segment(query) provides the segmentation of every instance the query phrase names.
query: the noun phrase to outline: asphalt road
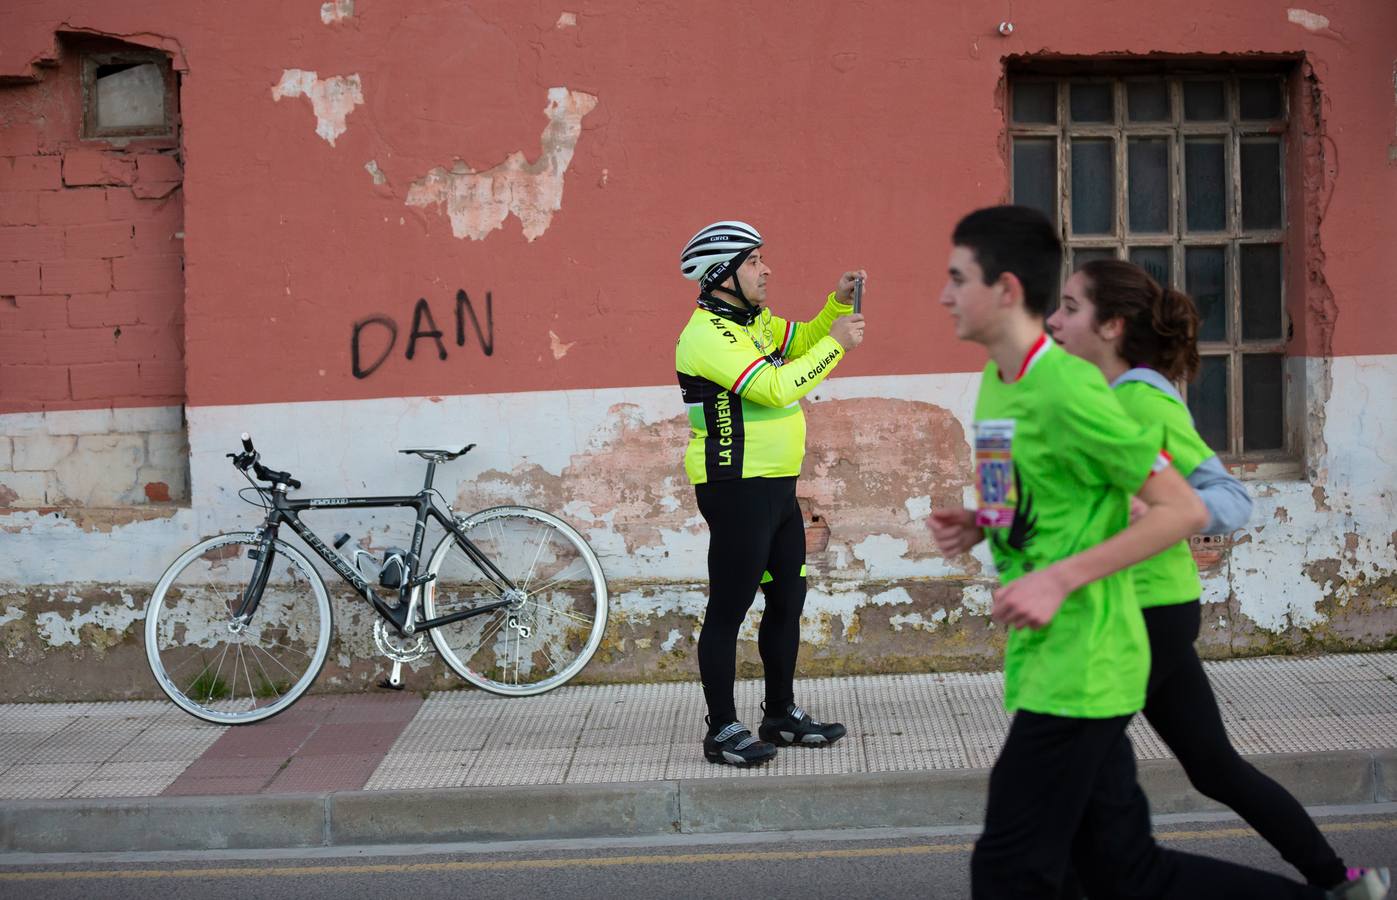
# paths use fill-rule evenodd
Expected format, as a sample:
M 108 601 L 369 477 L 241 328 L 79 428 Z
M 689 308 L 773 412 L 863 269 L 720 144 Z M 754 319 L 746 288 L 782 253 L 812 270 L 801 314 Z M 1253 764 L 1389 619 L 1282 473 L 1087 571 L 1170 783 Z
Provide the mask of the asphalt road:
M 99 897 L 120 900 L 187 897 L 209 900 L 256 897 L 292 900 L 381 900 L 383 896 L 525 898 L 548 896 L 629 900 L 645 897 L 958 898 L 969 896 L 968 860 L 975 831 L 964 829 L 879 830 L 873 831 L 689 836 L 495 844 L 201 853 L 117 854 L 0 858 L 0 896 L 40 900 Z M 1228 816 L 1161 816 L 1155 832 L 1166 845 L 1289 874 L 1275 852 L 1242 823 Z M 1351 864 L 1397 865 L 1397 804 L 1313 810 L 1330 841 Z

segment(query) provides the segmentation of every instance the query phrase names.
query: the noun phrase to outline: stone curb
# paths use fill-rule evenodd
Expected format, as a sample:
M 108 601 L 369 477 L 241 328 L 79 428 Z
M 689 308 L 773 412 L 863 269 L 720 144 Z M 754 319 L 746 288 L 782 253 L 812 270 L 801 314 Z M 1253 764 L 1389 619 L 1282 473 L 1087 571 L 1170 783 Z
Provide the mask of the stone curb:
M 242 796 L 26 801 L 0 801 L 0 853 L 92 852 L 278 848 L 572 838 L 627 835 L 975 825 L 983 813 L 988 771 L 959 769 L 816 776 L 740 777 L 614 784 L 558 785 Z M 1288 788 L 1306 805 L 1349 805 L 1397 801 L 1397 749 L 1255 756 L 1247 760 Z M 1194 792 L 1174 760 L 1141 761 L 1139 777 L 1155 813 L 1211 811 L 1221 808 Z

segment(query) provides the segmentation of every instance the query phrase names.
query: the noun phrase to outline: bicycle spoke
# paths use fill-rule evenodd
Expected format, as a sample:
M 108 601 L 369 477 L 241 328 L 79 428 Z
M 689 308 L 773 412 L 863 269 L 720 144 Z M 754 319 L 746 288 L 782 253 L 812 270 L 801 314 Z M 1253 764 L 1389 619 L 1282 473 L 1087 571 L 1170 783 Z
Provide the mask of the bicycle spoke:
M 255 707 L 256 703 L 256 692 L 253 686 L 251 677 L 250 668 L 245 658 L 243 658 L 244 671 L 249 689 L 249 700 Z M 240 644 L 239 651 L 240 659 L 242 656 L 242 647 Z
M 284 664 L 281 660 L 267 652 L 266 650 L 261 650 L 262 654 L 282 668 L 288 674 L 295 678 L 299 677 L 296 672 Z M 273 642 L 271 646 L 281 647 L 282 645 Z M 294 650 L 291 652 L 300 652 Z
M 225 645 L 223 652 L 220 656 L 218 665 L 211 678 L 209 684 L 209 693 L 206 700 L 212 700 L 214 691 L 220 679 L 223 663 L 227 657 L 231 645 Z
M 276 697 L 280 698 L 280 692 L 276 689 L 276 685 L 271 679 L 261 661 L 256 658 L 255 652 L 250 651 L 249 655 L 253 657 L 253 660 L 257 663 L 261 677 L 266 688 L 269 688 Z M 264 650 L 263 655 L 266 655 Z
M 595 617 L 584 613 L 579 613 L 548 604 L 539 602 L 530 598 L 529 602 L 536 608 L 540 610 L 546 610 L 550 613 L 562 616 L 573 620 L 581 624 L 589 626 L 595 621 Z
M 249 566 L 245 554 L 260 543 L 246 535 L 232 540 L 214 538 L 197 545 L 166 572 L 148 604 L 148 662 L 168 695 L 187 712 L 215 724 L 235 724 L 258 721 L 282 710 L 305 691 L 323 663 L 328 649 L 328 627 L 332 613 L 324 587 L 307 560 L 280 544 L 258 607 L 257 623 L 231 629 L 231 615 L 242 602 L 253 576 L 242 571 Z M 218 566 L 218 578 L 208 575 L 214 561 Z
M 273 647 L 308 658 L 311 656 L 304 651 L 276 641 L 268 641 L 267 646 Z M 254 640 L 261 640 L 260 633 L 252 638 Z
M 546 526 L 542 526 L 542 529 L 545 533 L 547 539 L 539 545 L 534 558 L 523 581 L 519 586 L 521 590 L 527 590 L 528 586 L 532 579 L 539 560 L 545 547 L 551 544 L 553 531 Z
M 555 574 L 553 580 L 542 586 L 529 591 L 530 594 L 537 594 L 542 593 L 553 586 L 563 581 L 565 577 L 563 573 L 568 572 L 572 567 L 574 563 L 569 563 L 569 565 Z M 566 577 L 571 577 L 570 574 Z
M 450 599 L 433 597 L 433 616 L 439 616 L 460 605 L 483 602 L 496 592 L 474 570 L 498 571 L 526 596 L 485 623 L 470 618 L 432 630 L 432 638 L 448 665 L 468 681 L 487 690 L 510 695 L 530 695 L 549 690 L 573 676 L 594 655 L 606 617 L 606 594 L 599 565 L 583 540 L 551 515 L 526 508 L 505 508 L 483 512 L 466 530 L 469 540 L 482 551 L 482 566 L 459 558 L 458 543 L 446 539 L 432 559 L 441 584 L 461 582 L 462 591 Z M 478 597 L 464 596 L 473 587 Z
M 542 641 L 539 646 L 539 650 L 547 660 L 551 672 L 556 672 L 561 670 L 553 656 L 547 650 L 548 641 Z

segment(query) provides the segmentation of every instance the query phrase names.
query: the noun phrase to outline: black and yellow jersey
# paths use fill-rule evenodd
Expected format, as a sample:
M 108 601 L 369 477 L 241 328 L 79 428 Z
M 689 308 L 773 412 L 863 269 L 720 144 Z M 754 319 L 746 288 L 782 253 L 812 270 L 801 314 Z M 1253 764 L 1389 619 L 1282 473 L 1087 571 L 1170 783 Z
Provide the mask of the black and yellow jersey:
M 684 460 L 689 480 L 694 484 L 741 478 L 797 476 L 800 472 L 805 446 L 805 422 L 799 400 L 825 378 L 846 353 L 828 330 L 837 317 L 851 314 L 853 307 L 840 303 L 832 292 L 819 315 L 808 323 L 788 322 L 764 309 L 755 323 L 746 327 L 702 308 L 695 310 L 679 338 L 676 351 L 677 377 L 692 429 Z

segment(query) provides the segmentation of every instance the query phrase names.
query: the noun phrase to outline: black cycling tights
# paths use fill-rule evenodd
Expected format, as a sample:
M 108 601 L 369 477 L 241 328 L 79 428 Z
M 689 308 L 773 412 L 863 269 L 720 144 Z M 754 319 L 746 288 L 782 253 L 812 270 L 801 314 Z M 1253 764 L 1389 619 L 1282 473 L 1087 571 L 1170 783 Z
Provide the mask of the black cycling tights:
M 1202 794 L 1233 809 L 1314 885 L 1328 888 L 1345 880 L 1345 867 L 1302 806 L 1283 787 L 1240 758 L 1225 731 L 1214 694 L 1194 648 L 1200 626 L 1200 604 L 1196 602 L 1144 609 L 1151 647 L 1152 664 L 1144 715 L 1178 760 L 1194 787 Z
M 796 498 L 796 477 L 740 479 L 696 485 L 697 504 L 711 531 L 708 559 L 710 594 L 698 646 L 699 667 L 712 730 L 737 720 L 734 698 L 736 643 L 739 630 L 753 601 L 764 572 L 769 572 L 773 580 L 761 586 L 767 603 L 758 632 L 758 650 L 764 666 L 766 709 L 778 715 L 794 700 L 793 679 L 799 644 L 799 625 L 806 594 L 804 525 Z

